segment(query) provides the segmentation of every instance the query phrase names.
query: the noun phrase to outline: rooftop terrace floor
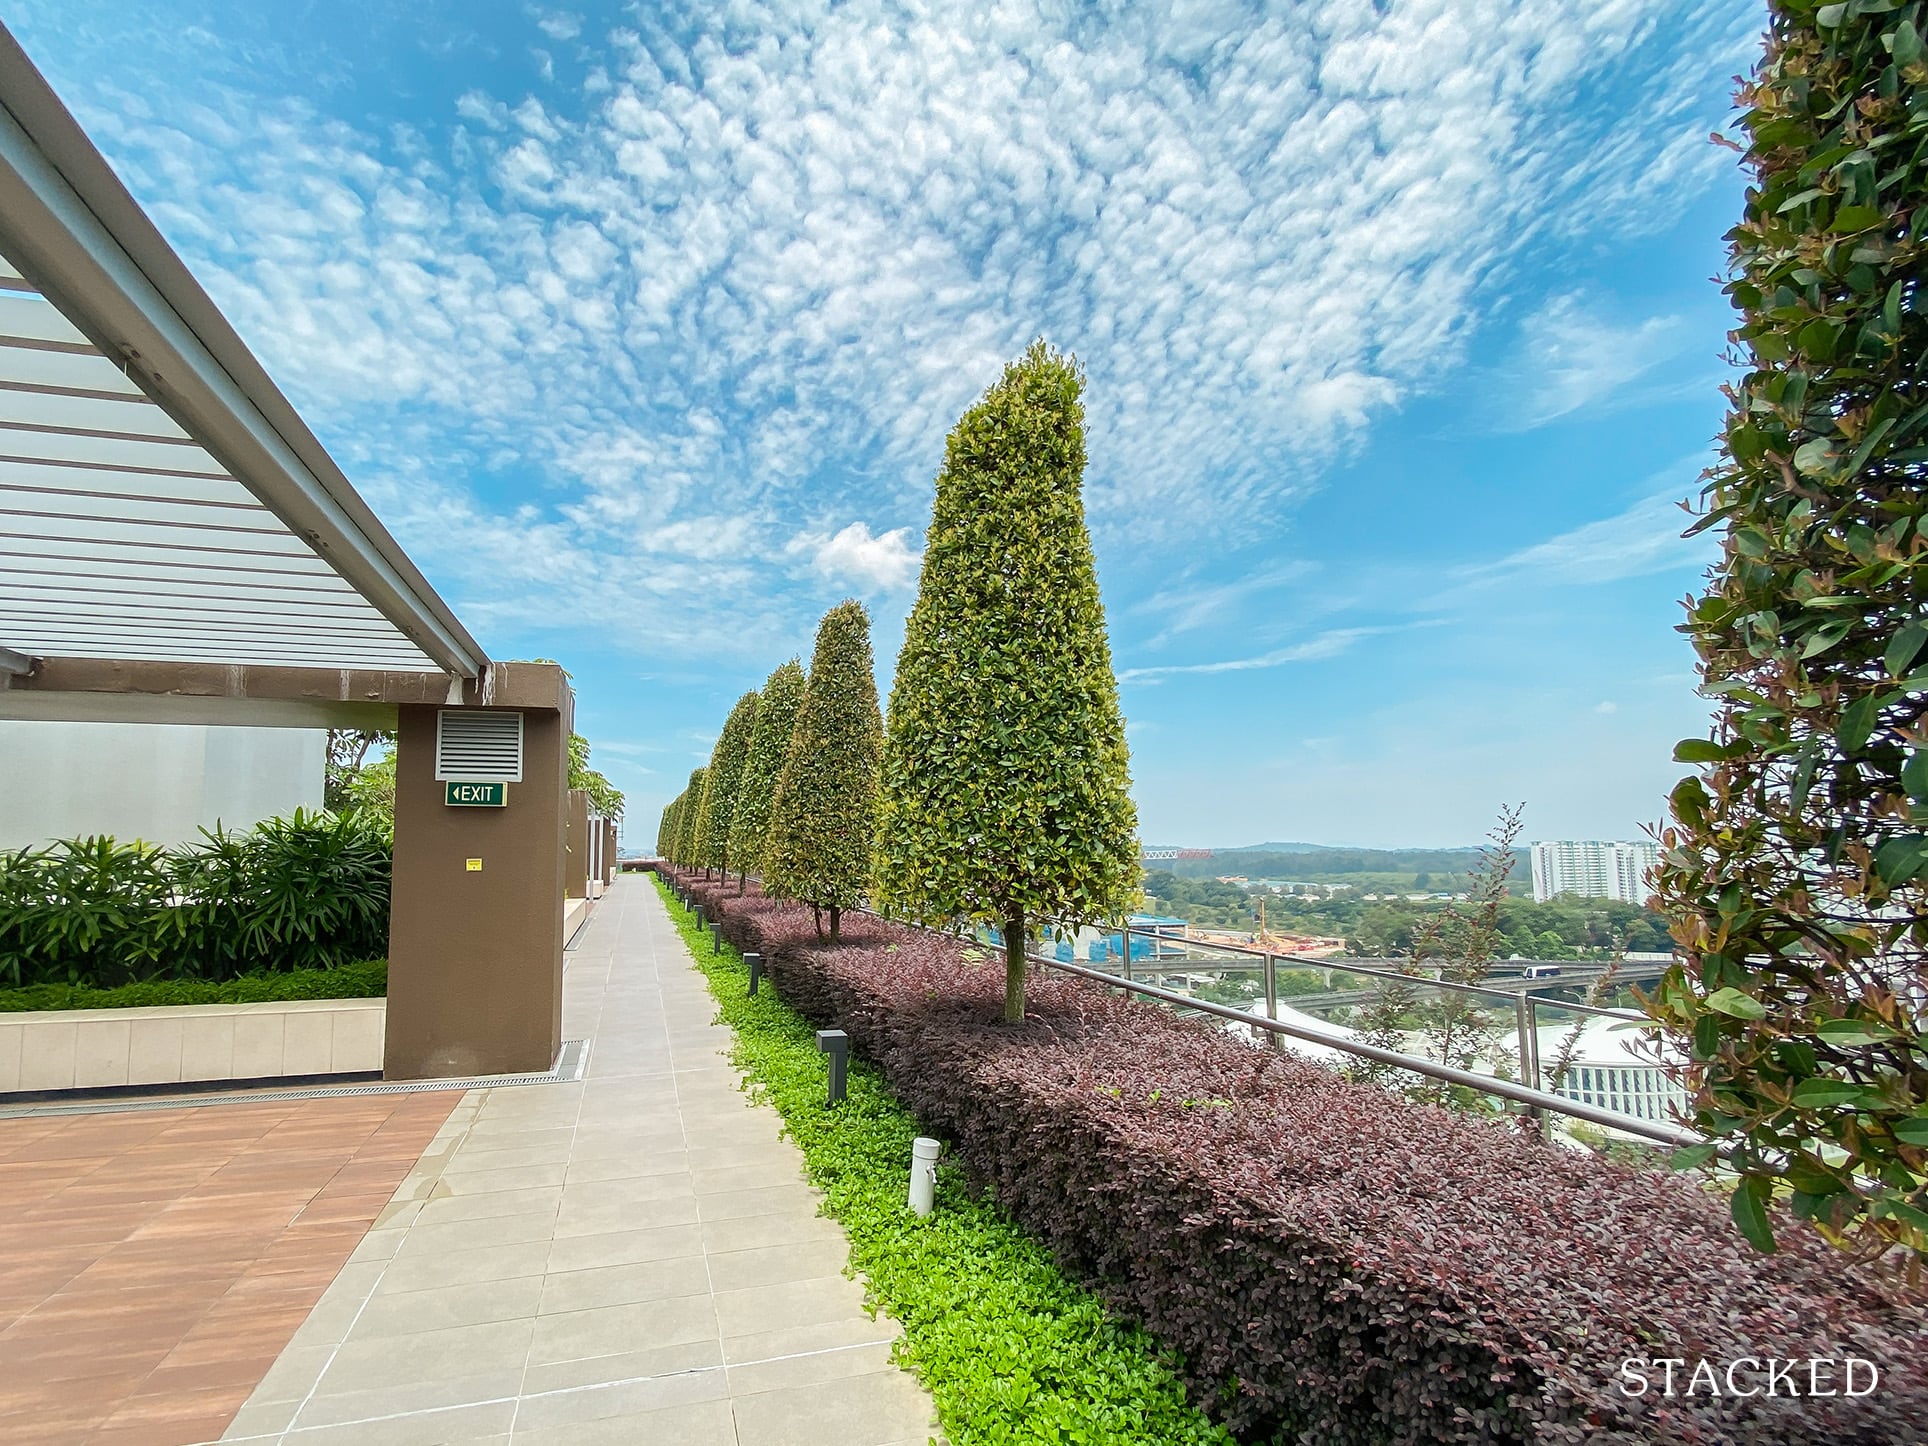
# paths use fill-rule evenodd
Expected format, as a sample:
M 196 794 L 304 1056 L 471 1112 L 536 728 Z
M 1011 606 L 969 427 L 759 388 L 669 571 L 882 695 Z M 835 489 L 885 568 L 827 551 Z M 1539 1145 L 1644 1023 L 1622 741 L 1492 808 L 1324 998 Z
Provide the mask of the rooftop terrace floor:
M 297 1443 L 652 1442 L 754 1446 L 883 1446 L 926 1441 L 935 1429 L 928 1395 L 889 1359 L 895 1323 L 866 1314 L 841 1230 L 825 1217 L 773 1109 L 749 1103 L 726 1056 L 730 1038 L 647 876 L 623 876 L 599 905 L 567 959 L 564 1036 L 590 1042 L 578 1082 L 277 1105 L 299 1123 L 333 1118 L 321 1106 L 391 1109 L 390 1153 L 406 1120 L 417 1128 L 390 1199 L 345 1223 L 333 1266 L 309 1268 L 309 1294 L 297 1326 L 283 1314 L 278 1336 L 238 1320 L 211 1333 L 235 1344 L 225 1412 L 156 1417 L 147 1435 L 104 1435 L 109 1418 L 49 1418 L 43 1440 L 181 1443 L 210 1439 Z M 126 1333 L 145 1355 L 181 1349 L 163 1322 L 177 1280 L 182 1304 L 190 1304 L 185 1262 L 249 1255 L 217 1208 L 181 1215 L 167 1255 L 149 1253 L 122 1281 L 155 1303 Z M 96 1115 L 72 1122 L 133 1143 L 147 1130 L 253 1115 L 263 1107 L 243 1104 L 153 1115 Z M 29 1366 L 13 1335 L 34 1316 L 0 1283 L 0 1381 L 18 1381 Z M 281 1148 L 269 1128 L 248 1143 L 208 1147 L 271 1177 Z M 30 1208 L 44 1211 L 67 1184 L 46 1173 L 18 1177 Z M 44 1121 L 0 1121 L 0 1151 L 19 1125 L 28 1144 L 59 1139 Z M 5 1282 L 26 1269 L 19 1233 L 0 1252 Z M 64 1395 L 40 1373 L 49 1408 Z M 117 1376 L 122 1407 L 139 1393 Z

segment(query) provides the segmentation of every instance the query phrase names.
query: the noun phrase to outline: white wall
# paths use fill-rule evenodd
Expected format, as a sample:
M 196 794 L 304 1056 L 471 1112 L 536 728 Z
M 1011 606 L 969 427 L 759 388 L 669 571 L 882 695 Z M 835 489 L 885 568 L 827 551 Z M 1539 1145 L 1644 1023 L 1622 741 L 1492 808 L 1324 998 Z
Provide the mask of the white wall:
M 201 826 L 243 829 L 263 819 L 321 807 L 325 772 L 326 732 L 311 729 L 215 727 L 192 725 L 0 721 L 0 848 L 14 848 L 99 833 L 166 846 L 198 838 Z

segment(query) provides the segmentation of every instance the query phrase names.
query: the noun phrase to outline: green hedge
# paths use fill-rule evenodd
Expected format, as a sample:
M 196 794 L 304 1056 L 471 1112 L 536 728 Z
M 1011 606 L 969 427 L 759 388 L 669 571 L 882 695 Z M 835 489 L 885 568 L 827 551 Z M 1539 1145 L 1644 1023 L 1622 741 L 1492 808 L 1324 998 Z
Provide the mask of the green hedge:
M 767 986 L 754 998 L 747 996 L 747 968 L 735 949 L 713 950 L 708 931 L 677 905 L 659 875 L 656 880 L 679 930 L 737 1037 L 732 1059 L 749 1073 L 754 1093 L 775 1105 L 805 1157 L 808 1174 L 850 1240 L 852 1265 L 866 1277 L 872 1298 L 905 1327 L 900 1356 L 929 1389 L 953 1446 L 981 1443 L 1136 1443 L 1140 1446 L 1231 1446 L 1233 1438 L 1190 1405 L 1173 1371 L 1150 1336 L 1115 1321 L 1095 1297 L 1065 1278 L 1044 1248 L 1029 1238 L 988 1199 L 970 1194 L 957 1171 L 940 1167 L 936 1211 L 920 1221 L 905 1204 L 912 1138 L 922 1133 L 914 1116 L 888 1093 L 877 1070 L 863 1060 L 851 1060 L 847 1100 L 833 1111 L 825 1103 L 825 1065 L 811 1027 Z
M 58 1010 L 98 1009 L 384 997 L 387 989 L 387 964 L 384 959 L 325 968 L 250 975 L 222 981 L 192 980 L 148 980 L 106 989 L 58 984 L 43 984 L 0 991 L 0 1013 Z
M 55 984 L 108 988 L 144 980 L 221 980 L 268 972 L 333 968 L 386 953 L 392 863 L 390 842 L 380 826 L 359 815 L 297 814 L 265 821 L 245 833 L 205 832 L 202 841 L 169 850 L 97 836 L 0 854 L 0 986 Z

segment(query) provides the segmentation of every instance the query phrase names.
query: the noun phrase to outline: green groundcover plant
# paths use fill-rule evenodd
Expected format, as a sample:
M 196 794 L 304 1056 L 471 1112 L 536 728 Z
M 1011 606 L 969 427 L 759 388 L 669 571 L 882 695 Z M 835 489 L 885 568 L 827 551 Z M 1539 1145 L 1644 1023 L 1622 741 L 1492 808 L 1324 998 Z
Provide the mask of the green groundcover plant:
M 386 995 L 387 963 L 383 959 L 322 969 L 308 969 L 249 975 L 229 980 L 166 979 L 142 981 L 105 989 L 63 984 L 42 984 L 0 991 L 0 1013 L 154 1007 L 382 997 Z
M 737 1038 L 733 1060 L 749 1074 L 754 1092 L 778 1108 L 832 1214 L 850 1238 L 852 1264 L 866 1278 L 873 1300 L 904 1326 L 900 1358 L 930 1390 L 952 1446 L 980 1443 L 1054 1443 L 1231 1446 L 1233 1438 L 1187 1403 L 1182 1387 L 1151 1338 L 1114 1320 L 1096 1298 L 1064 1277 L 1045 1249 L 1026 1236 L 988 1199 L 971 1195 L 956 1171 L 940 1167 L 935 1213 L 920 1221 L 904 1202 L 912 1139 L 921 1132 L 913 1115 L 892 1097 L 871 1064 L 853 1059 L 845 1102 L 833 1109 L 825 1104 L 824 1065 L 810 1025 L 767 988 L 750 998 L 742 955 L 726 944 L 720 952 L 658 879 L 671 914 Z

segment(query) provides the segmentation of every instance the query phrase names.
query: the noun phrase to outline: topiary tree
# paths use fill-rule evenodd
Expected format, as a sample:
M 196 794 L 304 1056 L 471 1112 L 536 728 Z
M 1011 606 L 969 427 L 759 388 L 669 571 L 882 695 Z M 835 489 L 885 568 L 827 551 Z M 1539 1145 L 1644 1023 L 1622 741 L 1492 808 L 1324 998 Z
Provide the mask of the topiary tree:
M 822 912 L 829 911 L 829 940 L 838 941 L 841 910 L 861 902 L 869 883 L 883 727 L 874 679 L 869 617 L 862 604 L 850 599 L 827 613 L 820 624 L 810 672 L 774 795 L 764 859 L 764 887 L 775 896 L 811 903 L 822 938 Z
M 692 868 L 696 866 L 697 852 L 697 827 L 706 773 L 706 767 L 699 767 L 691 772 L 684 796 L 677 842 L 678 851 L 676 859 L 680 866 Z
M 1085 459 L 1081 370 L 1040 340 L 960 420 L 947 440 L 917 597 L 897 666 L 880 797 L 877 897 L 882 907 L 931 924 L 961 918 L 993 924 L 1004 934 L 1007 971 L 1005 1019 L 1023 1019 L 1026 937 L 1042 921 L 1069 927 L 1115 918 L 1135 902 L 1139 870 L 1125 736 L 1081 495 Z
M 800 662 L 793 658 L 771 673 L 761 691 L 755 723 L 736 793 L 728 847 L 739 873 L 739 894 L 749 871 L 762 871 L 765 844 L 776 786 L 807 683 Z
M 675 800 L 663 807 L 659 820 L 659 827 L 656 839 L 655 851 L 659 857 L 666 857 L 674 820 Z
M 726 883 L 730 859 L 728 844 L 738 787 L 758 709 L 758 693 L 745 693 L 734 706 L 716 742 L 706 776 L 702 817 L 698 823 L 700 862 L 705 868 L 718 867 Z
M 1739 92 L 1755 181 L 1731 241 L 1729 294 L 1741 317 L 1732 337 L 1750 370 L 1731 388 L 1722 459 L 1706 474 L 1704 528 L 1724 528 L 1723 553 L 1683 627 L 1700 653 L 1704 692 L 1719 702 L 1713 737 L 1681 743 L 1676 759 L 1704 767 L 1676 787 L 1654 884 L 1685 961 L 1661 980 L 1649 1008 L 1685 1041 L 1691 1115 L 1739 1177 L 1733 1216 L 1756 1247 L 1774 1248 L 1769 1205 L 1780 1198 L 1835 1243 L 1877 1253 L 1899 1246 L 1928 1260 L 1928 1054 L 1923 1041 L 1923 989 L 1928 977 L 1928 586 L 1928 375 L 1928 323 L 1920 281 L 1928 236 L 1928 67 L 1922 2 L 1772 0 L 1764 61 Z M 1713 1145 L 1682 1153 L 1684 1164 L 1711 1158 Z

